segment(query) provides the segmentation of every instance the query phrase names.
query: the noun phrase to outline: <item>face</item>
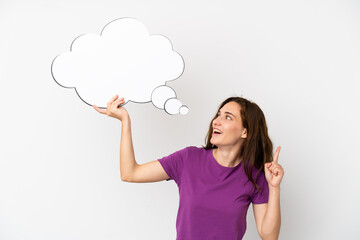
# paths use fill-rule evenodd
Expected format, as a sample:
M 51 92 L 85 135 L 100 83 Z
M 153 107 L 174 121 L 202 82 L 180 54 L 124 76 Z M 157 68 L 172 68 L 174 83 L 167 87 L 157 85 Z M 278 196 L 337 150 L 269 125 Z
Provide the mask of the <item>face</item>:
M 213 130 L 212 136 L 210 142 L 218 147 L 225 146 L 236 146 L 241 144 L 246 137 L 246 130 L 243 126 L 242 121 L 240 114 L 240 105 L 235 102 L 229 102 L 222 107 L 219 111 L 217 117 L 213 120 L 212 124 Z

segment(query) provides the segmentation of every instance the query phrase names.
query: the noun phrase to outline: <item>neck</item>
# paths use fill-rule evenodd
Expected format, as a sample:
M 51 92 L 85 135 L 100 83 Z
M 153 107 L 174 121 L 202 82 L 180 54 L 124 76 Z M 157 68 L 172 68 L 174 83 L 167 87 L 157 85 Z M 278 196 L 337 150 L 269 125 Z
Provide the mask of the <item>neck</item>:
M 213 153 L 214 157 L 220 165 L 227 167 L 233 167 L 240 163 L 241 159 L 239 158 L 237 158 L 239 149 L 239 147 L 225 148 L 227 147 L 219 147 L 215 149 L 213 149 Z

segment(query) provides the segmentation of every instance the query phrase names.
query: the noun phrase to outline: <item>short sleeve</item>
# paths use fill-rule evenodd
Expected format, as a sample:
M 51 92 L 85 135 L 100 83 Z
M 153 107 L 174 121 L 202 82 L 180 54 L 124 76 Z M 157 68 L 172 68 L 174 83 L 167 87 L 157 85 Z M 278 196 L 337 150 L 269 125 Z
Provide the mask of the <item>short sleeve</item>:
M 268 202 L 269 192 L 268 183 L 265 177 L 265 176 L 264 172 L 260 172 L 257 176 L 256 181 L 257 184 L 260 188 L 259 192 L 255 189 L 252 196 L 251 197 L 251 202 L 254 204 L 261 204 L 266 203 Z
M 178 185 L 181 181 L 181 177 L 184 166 L 184 162 L 187 157 L 188 153 L 188 147 L 183 149 L 175 152 L 169 155 L 158 160 L 164 169 L 167 174 L 170 178 L 165 181 L 171 180 L 174 180 Z

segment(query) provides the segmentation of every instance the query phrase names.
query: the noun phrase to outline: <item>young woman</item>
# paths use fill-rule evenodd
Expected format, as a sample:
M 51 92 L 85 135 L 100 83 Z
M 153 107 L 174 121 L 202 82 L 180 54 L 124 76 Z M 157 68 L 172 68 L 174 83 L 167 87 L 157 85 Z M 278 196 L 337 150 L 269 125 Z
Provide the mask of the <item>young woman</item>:
M 120 148 L 120 169 L 122 181 L 142 183 L 174 179 L 179 188 L 180 200 L 176 224 L 177 234 L 177 240 L 201 240 L 218 239 L 225 240 L 242 239 L 246 229 L 246 215 L 250 203 L 252 203 L 258 233 L 262 239 L 278 239 L 281 224 L 280 201 L 280 183 L 284 174 L 284 170 L 278 162 L 280 146 L 272 157 L 273 146 L 269 137 L 264 114 L 256 104 L 239 97 L 230 97 L 221 104 L 215 116 L 211 121 L 207 137 L 206 146 L 202 148 L 194 147 L 187 147 L 161 159 L 138 165 L 135 160 L 132 142 L 130 118 L 126 109 L 120 106 L 125 102 L 123 98 L 119 99 L 117 94 L 108 102 L 106 110 L 93 106 L 98 112 L 119 119 L 122 123 L 122 128 Z

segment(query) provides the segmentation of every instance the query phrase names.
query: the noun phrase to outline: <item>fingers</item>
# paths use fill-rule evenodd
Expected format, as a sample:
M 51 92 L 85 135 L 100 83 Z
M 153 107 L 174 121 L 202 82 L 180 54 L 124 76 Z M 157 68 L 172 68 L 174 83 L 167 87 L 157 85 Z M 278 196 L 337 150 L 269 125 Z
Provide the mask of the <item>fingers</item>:
M 275 174 L 273 175 L 278 176 L 279 172 L 279 168 L 277 167 L 276 167 L 271 170 L 272 174 Z
M 119 102 L 124 102 L 124 97 L 123 97 L 119 99 L 118 99 L 112 103 L 114 104 L 112 105 L 118 105 Z
M 272 164 L 273 163 L 265 163 L 264 169 L 265 173 L 268 173 L 270 170 L 269 169 Z
M 106 110 L 105 109 L 101 109 L 95 105 L 92 105 L 93 108 L 97 111 L 102 114 L 105 114 L 106 112 Z
M 110 109 L 112 104 L 118 97 L 117 93 L 116 95 L 109 100 L 107 104 L 107 109 Z
M 273 157 L 273 161 L 276 163 L 278 163 L 278 159 L 281 148 L 281 146 L 278 146 L 275 153 Z
M 110 110 L 116 106 L 116 108 L 120 105 L 124 103 L 124 97 L 117 99 L 118 98 L 118 94 L 117 94 L 109 100 L 107 104 L 107 108 L 105 109 L 101 109 L 95 105 L 92 105 L 93 108 L 97 111 L 102 114 L 110 114 Z
M 119 99 L 118 99 L 112 103 L 111 108 L 114 110 L 116 110 L 119 106 L 125 102 L 124 98 L 123 97 Z
M 276 176 L 278 176 L 278 175 L 283 173 L 283 169 L 281 165 L 277 164 L 271 164 L 273 165 L 269 167 L 269 171 Z
M 269 169 L 272 173 L 273 172 L 275 168 L 276 169 L 278 165 L 278 164 L 275 163 L 273 164 L 269 167 Z

